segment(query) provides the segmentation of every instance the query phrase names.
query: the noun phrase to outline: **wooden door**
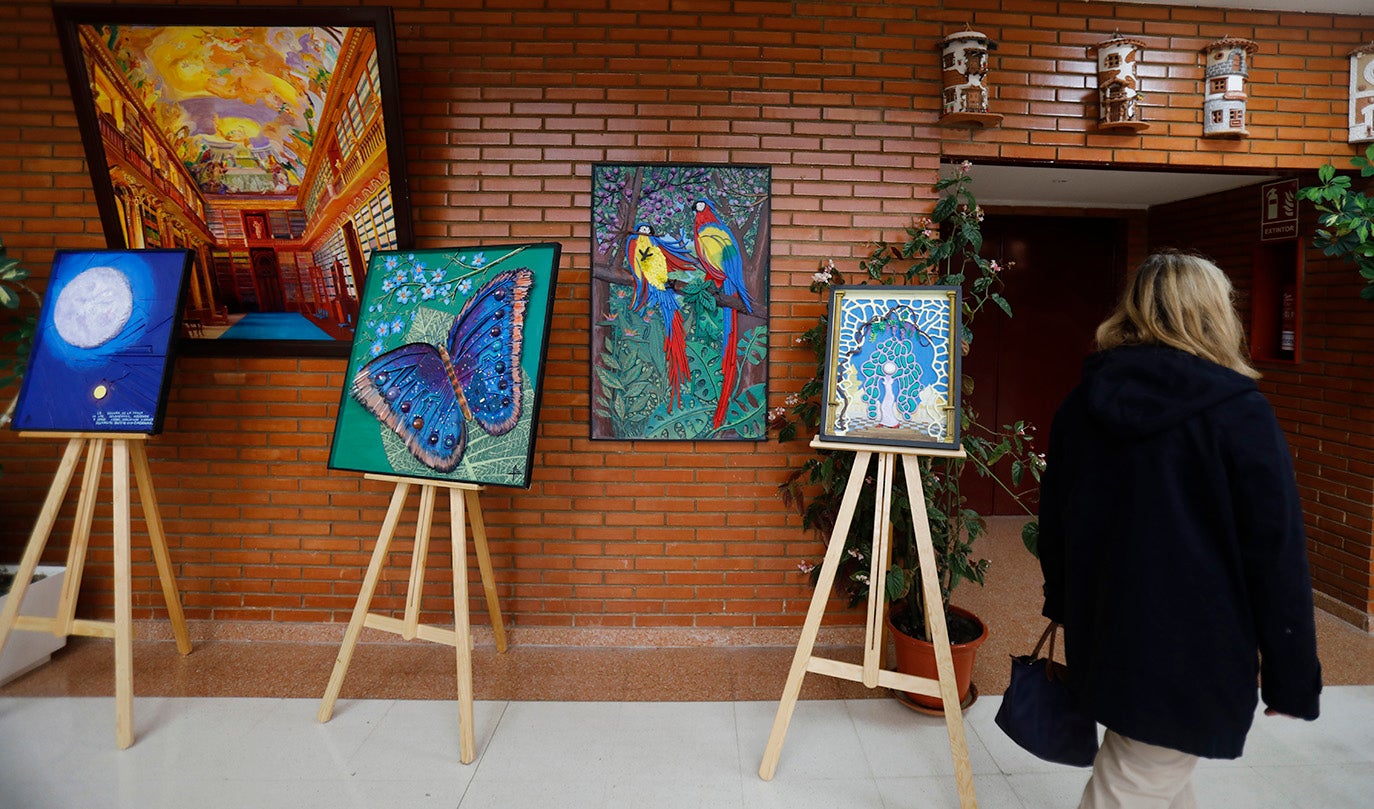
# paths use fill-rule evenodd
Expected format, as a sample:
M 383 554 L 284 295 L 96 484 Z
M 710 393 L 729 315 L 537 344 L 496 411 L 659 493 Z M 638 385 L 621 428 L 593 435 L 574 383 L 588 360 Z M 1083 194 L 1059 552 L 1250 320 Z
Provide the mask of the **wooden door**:
M 270 248 L 251 248 L 250 253 L 258 304 L 258 312 L 285 312 L 285 298 L 282 286 L 281 272 L 276 251 Z
M 1010 319 L 991 305 L 974 322 L 974 339 L 963 366 L 965 379 L 973 382 L 972 400 L 982 423 L 993 427 L 1021 420 L 1033 425 L 1037 453 L 1046 451 L 1051 420 L 1060 403 L 1078 380 L 1082 361 L 1093 349 L 1094 331 L 1116 302 L 1125 274 L 1126 220 L 1107 218 L 995 215 L 983 222 L 984 246 L 981 254 L 1011 267 L 1003 271 L 1004 295 L 1011 304 L 1013 315 Z M 986 515 L 1023 513 L 999 486 L 969 470 L 962 481 L 971 507 Z M 1004 463 L 999 471 L 1009 486 L 1009 465 Z

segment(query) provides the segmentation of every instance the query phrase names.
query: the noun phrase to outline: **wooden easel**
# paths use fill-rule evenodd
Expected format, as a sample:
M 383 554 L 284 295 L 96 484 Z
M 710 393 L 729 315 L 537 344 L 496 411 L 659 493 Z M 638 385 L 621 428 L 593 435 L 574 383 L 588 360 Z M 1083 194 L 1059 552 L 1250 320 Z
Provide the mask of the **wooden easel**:
M 790 721 L 806 672 L 863 683 L 868 689 L 881 686 L 942 699 L 961 808 L 977 808 L 947 629 L 935 569 L 934 551 L 916 456 L 964 457 L 964 450 L 934 450 L 884 446 L 858 450 L 854 444 L 826 442 L 816 438 L 810 444 L 814 448 L 857 452 L 779 706 L 759 772 L 763 780 L 773 779 Z M 906 476 L 927 616 L 936 658 L 938 680 L 881 669 L 883 645 L 883 614 L 891 534 L 890 512 L 894 470 L 899 456 Z M 863 663 L 859 665 L 811 655 L 831 591 L 872 455 L 878 454 L 875 507 Z
M 69 441 L 23 556 L 6 607 L 0 615 L 0 651 L 5 646 L 11 630 L 46 631 L 62 637 L 74 635 L 114 638 L 115 654 L 116 704 L 116 739 L 119 749 L 128 748 L 134 741 L 132 718 L 131 518 L 130 505 L 130 468 L 131 462 L 153 554 L 179 653 L 186 655 L 192 650 L 172 569 L 143 444 L 148 434 L 23 432 L 21 437 L 66 437 Z M 84 566 L 107 444 L 112 448 L 113 529 L 115 598 L 113 622 L 75 619 L 74 614 Z M 67 560 L 67 573 L 55 618 L 18 615 L 22 600 L 48 540 L 84 448 L 85 465 Z
M 366 473 L 365 479 L 395 482 L 395 489 L 318 714 L 318 721 L 328 723 L 358 640 L 364 626 L 399 635 L 408 641 L 418 638 L 451 646 L 456 649 L 460 737 L 460 761 L 466 765 L 475 759 L 475 736 L 471 663 L 472 641 L 469 621 L 465 518 L 471 522 L 474 546 L 498 654 L 507 648 L 479 498 L 480 486 L 464 483 L 428 480 Z M 453 631 L 421 624 L 418 620 L 436 492 L 445 487 L 449 493 L 455 625 Z M 386 558 L 412 484 L 420 486 L 420 504 L 403 620 L 368 612 Z

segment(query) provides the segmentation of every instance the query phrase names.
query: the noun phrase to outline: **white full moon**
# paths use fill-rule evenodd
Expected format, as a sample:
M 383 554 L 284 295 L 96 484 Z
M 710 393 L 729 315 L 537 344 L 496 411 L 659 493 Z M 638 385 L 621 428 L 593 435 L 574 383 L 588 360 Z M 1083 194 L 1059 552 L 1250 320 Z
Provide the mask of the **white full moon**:
M 133 311 L 133 291 L 128 277 L 118 269 L 105 265 L 84 270 L 67 284 L 57 298 L 53 312 L 53 323 L 60 337 L 74 347 L 86 349 L 98 347 L 118 335 L 128 321 Z

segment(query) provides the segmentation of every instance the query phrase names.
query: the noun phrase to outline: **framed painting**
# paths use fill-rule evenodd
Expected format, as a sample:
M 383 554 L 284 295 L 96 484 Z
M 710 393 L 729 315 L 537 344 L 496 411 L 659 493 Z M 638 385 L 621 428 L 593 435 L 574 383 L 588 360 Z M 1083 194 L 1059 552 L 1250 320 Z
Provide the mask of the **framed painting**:
M 422 251 L 377 251 L 370 259 L 357 334 L 347 368 L 329 463 L 331 468 L 422 478 L 519 487 L 529 487 L 549 326 L 561 246 L 556 242 Z
M 133 251 L 60 251 L 56 252 L 12 424 L 18 430 L 157 434 L 161 431 L 172 367 L 172 351 L 193 256 L 187 250 L 137 250 Z
M 53 7 L 86 155 L 108 247 L 127 249 L 183 248 L 192 251 L 193 263 L 184 313 L 183 351 L 201 354 L 346 356 L 357 326 L 359 290 L 372 252 L 410 247 L 412 237 L 402 138 L 392 16 L 389 8 L 82 5 Z
M 827 441 L 951 450 L 960 447 L 958 404 L 960 397 L 960 349 L 961 289 L 956 286 L 862 286 L 834 286 L 831 295 L 826 357 L 826 381 L 822 409 L 821 437 Z
M 597 439 L 716 440 L 763 440 L 766 432 L 771 174 L 768 166 L 600 163 L 592 168 L 592 233 L 591 438 Z

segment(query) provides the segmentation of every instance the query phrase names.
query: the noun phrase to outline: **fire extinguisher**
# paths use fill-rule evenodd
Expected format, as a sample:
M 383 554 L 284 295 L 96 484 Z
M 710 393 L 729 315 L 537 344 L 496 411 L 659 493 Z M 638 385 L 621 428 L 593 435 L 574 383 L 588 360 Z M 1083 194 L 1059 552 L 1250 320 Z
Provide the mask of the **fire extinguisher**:
M 1280 294 L 1280 323 L 1278 351 L 1280 358 L 1291 359 L 1295 356 L 1296 330 L 1296 289 L 1294 284 L 1289 283 L 1282 286 Z

